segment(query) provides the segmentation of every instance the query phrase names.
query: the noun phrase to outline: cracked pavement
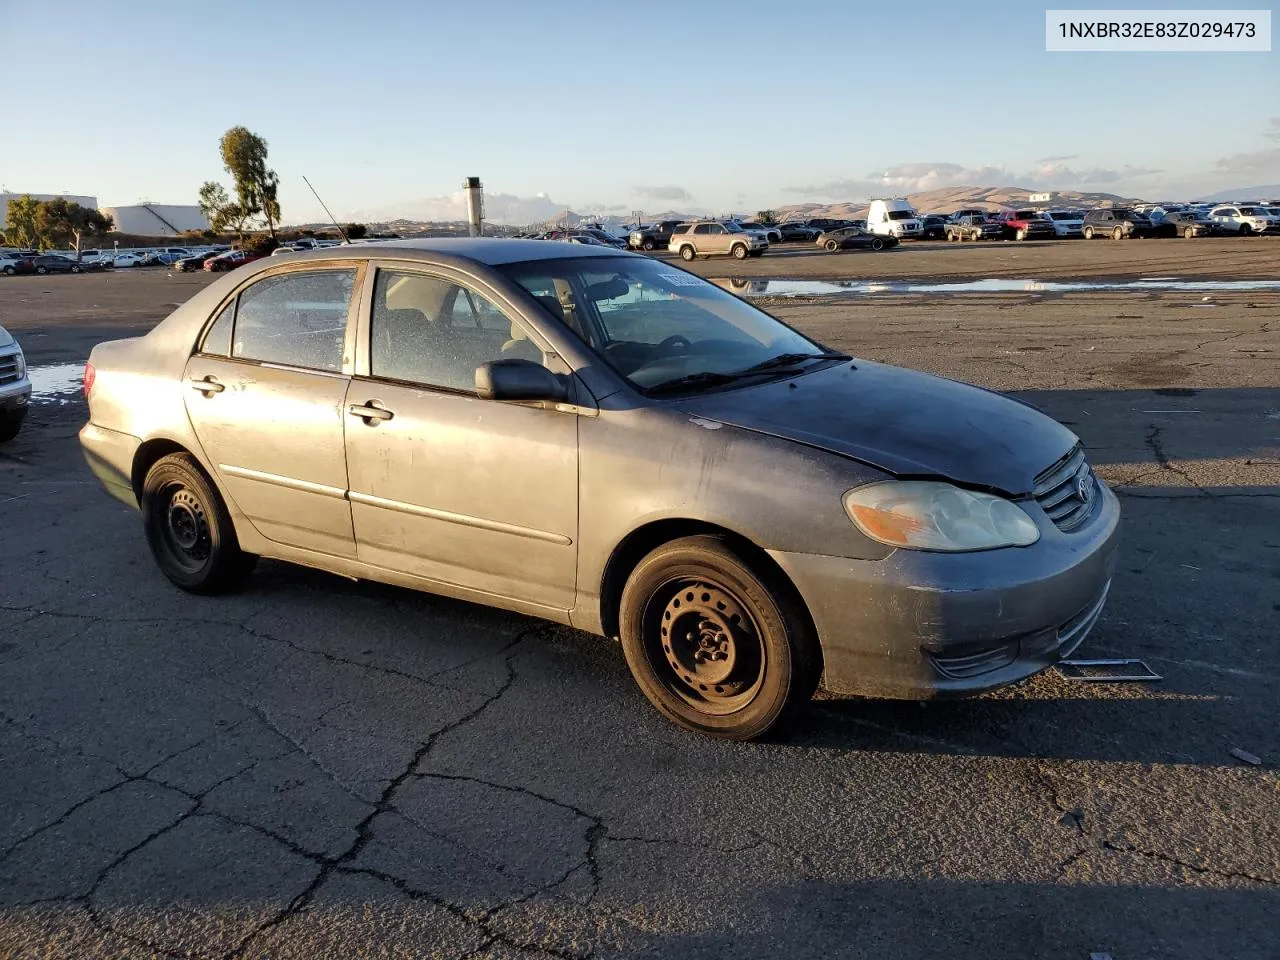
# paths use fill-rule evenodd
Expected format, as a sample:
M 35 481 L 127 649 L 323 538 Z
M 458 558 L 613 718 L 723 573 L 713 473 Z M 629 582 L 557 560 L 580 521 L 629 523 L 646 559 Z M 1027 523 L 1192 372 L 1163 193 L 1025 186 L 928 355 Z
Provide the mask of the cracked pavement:
M 20 439 L 0 449 L 0 804 L 0 957 L 260 958 L 955 957 L 1274 958 L 1280 898 L 1280 414 L 1280 296 L 1236 293 L 1214 298 L 1144 293 L 798 300 L 775 305 L 777 314 L 835 347 L 1012 391 L 1073 426 L 1124 503 L 1124 545 L 1109 604 L 1081 656 L 1139 656 L 1166 678 L 1160 684 L 1083 684 L 1052 673 L 977 700 L 923 705 L 820 697 L 791 731 L 763 744 L 727 744 L 686 735 L 660 720 L 632 685 L 616 644 L 513 614 L 264 561 L 243 591 L 224 598 L 192 598 L 168 586 L 151 564 L 136 515 L 101 492 L 80 459 L 74 436 L 85 416 L 78 398 L 38 405 Z M 0 317 L 23 342 L 32 365 L 81 357 L 94 339 L 140 332 L 199 283 L 155 275 L 0 282 Z M 1254 767 L 1231 756 L 1237 746 L 1263 759 Z

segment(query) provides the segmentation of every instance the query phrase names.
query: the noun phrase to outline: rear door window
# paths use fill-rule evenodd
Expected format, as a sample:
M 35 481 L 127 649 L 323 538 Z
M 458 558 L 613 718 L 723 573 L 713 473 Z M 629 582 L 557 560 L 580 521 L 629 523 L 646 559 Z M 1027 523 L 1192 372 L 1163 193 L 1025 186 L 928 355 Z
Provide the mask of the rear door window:
M 235 320 L 231 357 L 336 372 L 342 369 L 344 339 L 356 273 L 353 268 L 317 271 L 297 272 L 269 277 L 254 284 L 240 294 Z

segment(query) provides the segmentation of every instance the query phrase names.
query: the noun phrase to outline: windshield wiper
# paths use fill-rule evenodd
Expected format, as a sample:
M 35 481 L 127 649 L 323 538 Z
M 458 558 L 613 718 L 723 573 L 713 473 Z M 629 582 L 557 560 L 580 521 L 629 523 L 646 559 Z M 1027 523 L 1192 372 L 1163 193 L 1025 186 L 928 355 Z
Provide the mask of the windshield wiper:
M 739 379 L 742 374 L 710 371 L 701 371 L 661 382 L 646 389 L 646 393 L 651 395 L 705 386 L 717 386 L 733 382 Z
M 820 352 L 818 353 L 785 353 L 772 357 L 739 371 L 738 374 L 743 374 L 771 370 L 782 367 L 787 367 L 808 360 L 852 360 L 851 356 L 836 352 Z

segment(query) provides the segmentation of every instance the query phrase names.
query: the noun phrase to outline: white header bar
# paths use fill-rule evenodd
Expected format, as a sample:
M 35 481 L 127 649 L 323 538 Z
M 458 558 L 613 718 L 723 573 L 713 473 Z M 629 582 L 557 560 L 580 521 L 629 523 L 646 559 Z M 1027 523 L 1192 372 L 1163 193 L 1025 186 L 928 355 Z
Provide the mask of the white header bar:
M 1046 51 L 1053 52 L 1271 52 L 1271 10 L 1155 10 L 1046 10 Z

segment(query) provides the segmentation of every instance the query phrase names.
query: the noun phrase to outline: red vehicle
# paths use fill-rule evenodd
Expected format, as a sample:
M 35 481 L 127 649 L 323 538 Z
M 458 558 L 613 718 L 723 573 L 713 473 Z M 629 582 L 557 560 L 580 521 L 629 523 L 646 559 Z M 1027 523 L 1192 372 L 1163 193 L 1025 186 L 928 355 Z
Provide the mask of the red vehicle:
M 262 258 L 262 254 L 257 252 L 242 250 L 232 250 L 206 260 L 203 265 L 203 270 L 213 272 L 230 270 L 242 265 Z
M 1057 233 L 1052 221 L 1042 215 L 1039 211 L 1030 209 L 1011 211 L 1003 211 L 994 218 L 1002 225 L 1004 238 L 1020 240 L 1048 238 L 1055 238 Z

